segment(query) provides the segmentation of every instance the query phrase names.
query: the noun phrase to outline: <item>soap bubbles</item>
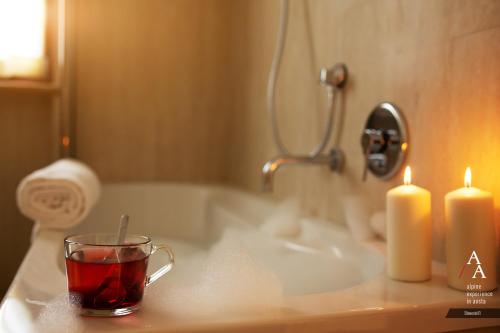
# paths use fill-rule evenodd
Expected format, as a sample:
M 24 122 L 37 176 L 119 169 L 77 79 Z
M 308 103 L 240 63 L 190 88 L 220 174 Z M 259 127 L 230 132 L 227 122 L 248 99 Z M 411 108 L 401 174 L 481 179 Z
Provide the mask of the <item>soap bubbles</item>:
M 67 293 L 63 293 L 52 299 L 42 310 L 35 324 L 36 332 L 45 333 L 76 333 L 83 332 L 83 326 L 82 319 L 78 313 L 78 308 L 73 303 Z
M 300 210 L 299 203 L 297 198 L 291 198 L 284 201 L 277 206 L 273 214 L 266 218 L 260 226 L 260 229 L 272 236 L 288 238 L 296 238 L 301 235 L 300 214 Z
M 214 245 L 206 252 L 193 255 L 179 264 L 171 279 L 150 288 L 146 297 L 145 306 L 163 310 L 179 316 L 206 316 L 221 313 L 244 313 L 265 311 L 280 308 L 283 298 L 283 289 L 278 277 L 255 260 L 241 236 L 243 233 L 228 229 L 224 234 L 221 240 Z

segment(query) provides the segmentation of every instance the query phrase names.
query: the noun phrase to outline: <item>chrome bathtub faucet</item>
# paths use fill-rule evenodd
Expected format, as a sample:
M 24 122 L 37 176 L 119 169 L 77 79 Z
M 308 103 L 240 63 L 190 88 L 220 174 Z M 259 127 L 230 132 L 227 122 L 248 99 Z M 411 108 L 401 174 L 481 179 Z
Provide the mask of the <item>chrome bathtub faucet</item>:
M 262 169 L 263 181 L 263 192 L 271 192 L 273 189 L 273 182 L 274 174 L 281 166 L 288 165 L 328 165 L 332 171 L 341 172 L 344 162 L 344 154 L 338 147 L 331 149 L 327 155 L 323 153 L 330 140 L 333 128 L 335 92 L 344 88 L 346 84 L 348 76 L 348 72 L 347 67 L 343 64 L 337 64 L 330 68 L 323 68 L 320 72 L 320 84 L 326 87 L 328 92 L 329 116 L 326 125 L 324 137 L 318 145 L 309 154 L 303 155 L 295 155 L 290 153 L 282 143 L 280 135 L 276 121 L 274 105 L 274 89 L 270 90 L 268 103 L 274 138 L 276 144 L 281 154 L 265 163 Z M 273 82 L 270 87 L 274 86 Z
M 315 157 L 309 156 L 300 156 L 284 155 L 278 156 L 266 162 L 262 169 L 263 180 L 262 189 L 265 192 L 273 192 L 273 181 L 275 172 L 282 166 L 291 165 L 328 165 L 332 171 L 341 172 L 344 162 L 344 154 L 340 149 L 336 148 L 331 150 L 328 155 L 322 154 Z

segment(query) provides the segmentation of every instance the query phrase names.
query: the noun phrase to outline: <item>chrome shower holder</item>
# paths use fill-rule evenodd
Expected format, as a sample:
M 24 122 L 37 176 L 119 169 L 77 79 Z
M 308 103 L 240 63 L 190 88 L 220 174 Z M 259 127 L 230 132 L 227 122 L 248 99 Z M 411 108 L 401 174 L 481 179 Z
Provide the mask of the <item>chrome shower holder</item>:
M 322 68 L 320 71 L 320 83 L 325 86 L 329 86 L 341 89 L 346 85 L 348 77 L 348 71 L 346 65 L 342 63 L 339 63 L 330 68 Z

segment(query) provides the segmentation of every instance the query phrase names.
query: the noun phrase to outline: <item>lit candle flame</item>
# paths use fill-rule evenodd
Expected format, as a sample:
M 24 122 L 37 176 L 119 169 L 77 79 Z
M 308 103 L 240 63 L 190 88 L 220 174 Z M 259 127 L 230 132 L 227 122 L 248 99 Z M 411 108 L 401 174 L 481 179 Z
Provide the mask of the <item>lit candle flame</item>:
M 404 176 L 404 185 L 410 185 L 411 183 L 411 169 L 408 165 L 405 169 Z
M 465 173 L 464 180 L 464 184 L 466 188 L 470 188 L 471 186 L 471 182 L 472 178 L 471 173 L 471 168 L 469 167 L 467 167 Z

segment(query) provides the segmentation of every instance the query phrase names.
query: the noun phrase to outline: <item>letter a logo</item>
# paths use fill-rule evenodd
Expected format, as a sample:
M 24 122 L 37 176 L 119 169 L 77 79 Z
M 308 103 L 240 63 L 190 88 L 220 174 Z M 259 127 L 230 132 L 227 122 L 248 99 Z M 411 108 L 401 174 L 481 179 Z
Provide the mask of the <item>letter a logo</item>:
M 481 265 L 481 264 L 478 257 L 476 253 L 476 251 L 473 251 L 470 257 L 468 263 L 467 261 L 467 265 L 470 265 L 473 259 L 475 259 L 477 265 Z
M 486 277 L 482 269 L 481 265 L 478 265 L 476 269 L 472 278 L 474 278 L 475 279 L 478 272 L 481 274 L 481 278 L 486 278 Z
M 471 255 L 467 263 L 467 265 L 473 264 L 472 263 L 472 261 L 475 260 L 475 263 L 477 266 L 472 277 L 474 280 L 477 276 L 479 272 L 481 278 L 486 278 L 486 277 L 482 268 L 481 263 L 477 254 L 475 250 L 471 253 Z
M 468 260 L 469 261 L 464 262 L 464 264 L 461 269 L 459 273 L 459 278 L 461 278 L 464 272 L 466 265 L 471 265 L 475 260 L 474 264 L 478 265 L 477 266 L 472 277 L 472 278 L 476 279 L 479 273 L 481 278 L 486 278 L 486 276 L 482 268 L 481 263 L 477 254 L 475 250 L 471 252 L 471 254 Z

